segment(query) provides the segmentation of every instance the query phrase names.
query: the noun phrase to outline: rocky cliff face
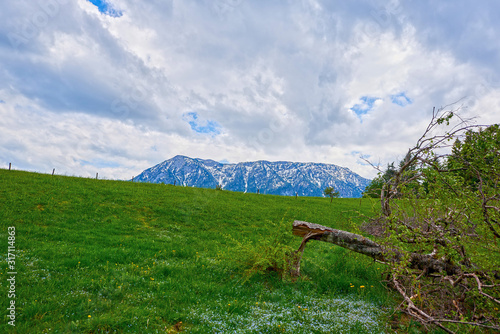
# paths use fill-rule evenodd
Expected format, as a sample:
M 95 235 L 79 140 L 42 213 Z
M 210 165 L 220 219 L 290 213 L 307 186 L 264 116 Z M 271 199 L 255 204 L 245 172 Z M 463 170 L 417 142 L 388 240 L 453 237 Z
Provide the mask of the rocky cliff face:
M 195 159 L 183 156 L 176 156 L 144 171 L 133 180 L 137 182 L 163 183 L 204 188 L 214 188 L 219 184 L 226 190 L 255 193 L 259 190 L 260 194 L 270 194 L 294 196 L 296 193 L 300 196 L 323 196 L 323 191 L 326 187 L 332 186 L 339 192 L 341 197 L 360 197 L 363 190 L 370 183 L 370 179 L 366 179 L 345 168 L 331 164 L 286 162 L 282 161 L 276 162 L 263 161 L 247 162 L 232 164 L 224 164 L 211 160 Z

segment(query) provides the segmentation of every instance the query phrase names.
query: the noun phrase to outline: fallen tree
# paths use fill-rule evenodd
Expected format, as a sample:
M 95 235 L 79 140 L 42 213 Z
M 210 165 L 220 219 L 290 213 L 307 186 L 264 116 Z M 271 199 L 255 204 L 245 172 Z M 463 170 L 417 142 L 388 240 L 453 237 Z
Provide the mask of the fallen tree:
M 473 273 L 463 273 L 460 267 L 436 258 L 434 254 L 404 253 L 400 251 L 388 250 L 381 245 L 361 235 L 316 224 L 296 220 L 293 224 L 292 232 L 295 235 L 303 238 L 298 250 L 294 254 L 295 261 L 291 263 L 290 270 L 292 277 L 300 276 L 300 262 L 307 242 L 311 240 L 316 240 L 331 243 L 372 258 L 379 262 L 391 265 L 402 262 L 404 258 L 409 259 L 407 267 L 410 269 L 415 269 L 420 270 L 427 275 L 434 273 L 446 273 L 445 279 L 455 286 L 465 278 L 471 277 L 475 279 L 479 293 L 497 303 L 500 303 L 496 298 L 483 292 L 481 287 L 485 286 L 477 275 Z M 449 333 L 455 333 L 441 324 L 446 322 L 465 325 L 482 327 L 491 329 L 500 330 L 500 326 L 476 322 L 458 321 L 450 319 L 438 319 L 426 313 L 414 304 L 413 300 L 416 296 L 420 296 L 420 292 L 409 297 L 394 272 L 390 278 L 393 286 L 403 297 L 407 305 L 407 313 L 413 316 L 426 325 L 428 323 L 434 324 Z M 453 281 L 452 276 L 458 277 Z M 494 287 L 491 284 L 486 287 Z
M 381 213 L 367 222 L 365 232 L 372 234 L 370 238 L 357 234 L 307 222 L 297 221 L 293 222 L 293 234 L 302 237 L 302 243 L 290 262 L 291 275 L 300 276 L 300 263 L 306 244 L 312 240 L 332 243 L 387 264 L 387 284 L 402 295 L 401 310 L 418 320 L 425 326 L 434 325 L 449 333 L 470 331 L 479 328 L 489 331 L 500 331 L 500 246 L 499 242 L 500 234 L 500 127 L 496 125 L 482 127 L 470 125 L 470 120 L 461 119 L 456 110 L 433 110 L 432 120 L 422 136 L 408 152 L 397 168 L 385 173 L 373 183 L 381 189 L 370 189 L 380 194 Z M 447 126 L 449 130 L 442 132 L 441 126 Z
M 293 222 L 292 234 L 303 238 L 301 245 L 296 253 L 299 256 L 294 266 L 292 274 L 297 275 L 300 271 L 300 260 L 307 242 L 311 240 L 318 240 L 334 244 L 350 250 L 370 257 L 377 261 L 384 263 L 390 263 L 399 262 L 406 258 L 409 262 L 408 267 L 412 269 L 424 270 L 428 273 L 436 273 L 445 272 L 449 275 L 461 274 L 461 270 L 460 266 L 449 263 L 435 257 L 435 254 L 404 253 L 398 250 L 392 249 L 387 249 L 381 245 L 361 235 L 316 224 L 297 220 Z

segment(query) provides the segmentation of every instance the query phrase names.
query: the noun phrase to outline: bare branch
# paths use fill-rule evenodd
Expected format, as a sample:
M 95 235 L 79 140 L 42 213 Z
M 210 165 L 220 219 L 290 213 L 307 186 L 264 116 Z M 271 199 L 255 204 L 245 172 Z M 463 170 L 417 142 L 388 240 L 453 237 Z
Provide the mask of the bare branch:
M 478 286 L 479 293 L 484 296 L 490 299 L 499 304 L 500 304 L 500 300 L 497 299 L 485 293 L 484 293 L 482 289 L 483 285 L 477 275 L 473 273 L 468 273 L 470 274 L 466 274 L 463 276 L 471 277 L 475 278 L 476 281 Z
M 420 319 L 421 322 L 426 322 L 433 323 L 448 333 L 454 334 L 454 332 L 441 325 L 437 320 L 427 314 L 423 311 L 416 307 L 412 300 L 407 295 L 398 281 L 394 273 L 392 277 L 392 282 L 398 292 L 402 295 L 404 299 L 407 304 L 407 309 L 409 313 Z
M 476 326 L 486 328 L 498 330 L 500 330 L 500 327 L 498 326 L 491 326 L 480 323 L 474 322 L 469 322 L 461 321 L 446 319 L 435 319 L 435 321 L 440 322 L 446 322 L 464 325 Z

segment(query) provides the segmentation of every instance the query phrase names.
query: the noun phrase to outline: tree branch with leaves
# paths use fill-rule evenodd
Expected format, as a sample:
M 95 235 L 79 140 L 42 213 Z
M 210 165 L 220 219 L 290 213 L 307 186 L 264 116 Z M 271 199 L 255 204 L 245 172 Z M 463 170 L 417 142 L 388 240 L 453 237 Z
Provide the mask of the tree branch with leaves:
M 500 330 L 500 208 L 500 130 L 498 125 L 485 126 L 473 125 L 472 120 L 461 118 L 460 109 L 451 105 L 438 110 L 434 109 L 429 123 L 423 134 L 396 167 L 383 174 L 377 179 L 381 206 L 380 214 L 367 224 L 367 230 L 378 232 L 374 240 L 342 231 L 330 231 L 326 228 L 301 228 L 307 230 L 302 245 L 302 252 L 307 240 L 318 240 L 331 242 L 374 258 L 388 264 L 387 282 L 403 297 L 400 309 L 427 326 L 434 325 L 450 333 L 476 328 Z M 360 241 L 369 248 L 356 246 Z

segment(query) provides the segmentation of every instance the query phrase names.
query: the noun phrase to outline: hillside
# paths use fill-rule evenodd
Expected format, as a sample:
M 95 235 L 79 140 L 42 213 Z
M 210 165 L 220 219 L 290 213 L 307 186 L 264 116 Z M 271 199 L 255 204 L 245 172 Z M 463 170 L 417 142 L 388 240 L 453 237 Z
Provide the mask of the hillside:
M 265 161 L 245 162 L 234 164 L 224 164 L 211 160 L 195 159 L 183 156 L 176 156 L 144 171 L 133 179 L 137 182 L 146 182 L 172 184 L 202 188 L 214 188 L 219 185 L 226 190 L 242 192 L 292 196 L 296 195 L 321 197 L 325 188 L 333 186 L 339 192 L 341 197 L 353 198 L 360 197 L 363 191 L 371 181 L 360 176 L 346 168 L 331 164 L 287 162 L 283 161 L 273 162 Z
M 306 249 L 302 266 L 303 277 L 295 282 L 284 280 L 272 272 L 246 276 L 248 254 L 258 256 L 277 242 L 297 249 L 301 239 L 291 236 L 291 223 L 295 218 L 353 231 L 362 219 L 361 214 L 370 214 L 373 202 L 363 199 L 337 199 L 331 204 L 324 198 L 291 197 L 260 195 L 165 185 L 89 179 L 0 170 L 0 222 L 3 253 L 0 278 L 6 283 L 8 270 L 6 260 L 8 228 L 15 227 L 15 298 L 0 298 L 0 307 L 5 311 L 11 300 L 15 301 L 15 327 L 8 325 L 5 319 L 0 325 L 1 333 L 40 333 L 44 332 L 75 333 L 174 333 L 178 328 L 187 333 L 246 333 L 250 332 L 285 333 L 357 333 L 384 332 L 385 315 L 380 308 L 393 305 L 379 279 L 382 268 L 368 259 L 329 244 L 311 242 Z M 0 290 L 2 296 L 8 296 L 8 286 L 2 283 Z

